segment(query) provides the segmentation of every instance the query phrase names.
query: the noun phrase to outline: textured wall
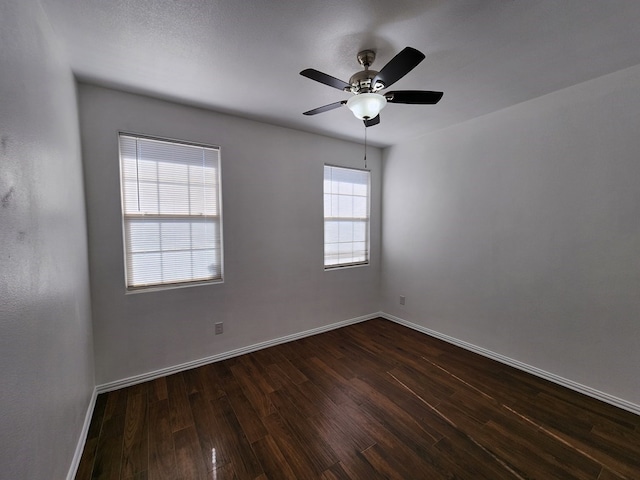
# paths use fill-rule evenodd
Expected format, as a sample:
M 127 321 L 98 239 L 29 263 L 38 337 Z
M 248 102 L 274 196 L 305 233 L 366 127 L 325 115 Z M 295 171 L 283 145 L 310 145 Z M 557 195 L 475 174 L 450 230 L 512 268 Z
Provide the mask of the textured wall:
M 640 67 L 630 68 L 423 137 L 385 151 L 384 170 L 382 308 L 386 312 L 620 398 L 640 405 L 639 349 L 640 327 L 640 160 Z M 406 306 L 400 306 L 397 295 L 406 295 Z
M 63 479 L 68 472 L 94 386 L 85 217 L 75 86 L 68 64 L 61 56 L 47 21 L 36 3 L 11 0 L 0 3 L 0 385 L 0 479 Z
M 378 311 L 379 307 L 380 149 L 370 148 L 368 157 L 372 175 L 372 263 L 368 266 L 325 272 L 323 266 L 323 162 L 348 166 L 363 167 L 363 147 L 356 144 L 93 86 L 80 85 L 80 109 L 87 198 L 97 383 L 101 384 L 157 370 Z M 119 180 L 118 130 L 200 142 L 221 146 L 225 283 L 125 295 Z M 214 336 L 214 324 L 218 321 L 224 321 L 224 335 Z

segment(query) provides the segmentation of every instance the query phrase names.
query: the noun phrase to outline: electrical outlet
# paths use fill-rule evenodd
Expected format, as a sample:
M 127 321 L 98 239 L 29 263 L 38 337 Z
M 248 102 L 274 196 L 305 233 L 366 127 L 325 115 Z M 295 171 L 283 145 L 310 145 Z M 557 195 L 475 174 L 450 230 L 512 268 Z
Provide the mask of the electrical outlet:
M 405 305 L 406 297 L 404 295 L 400 295 L 399 298 L 399 304 L 401 305 Z
M 223 322 L 217 322 L 219 323 L 215 323 L 215 335 L 218 335 L 223 334 Z

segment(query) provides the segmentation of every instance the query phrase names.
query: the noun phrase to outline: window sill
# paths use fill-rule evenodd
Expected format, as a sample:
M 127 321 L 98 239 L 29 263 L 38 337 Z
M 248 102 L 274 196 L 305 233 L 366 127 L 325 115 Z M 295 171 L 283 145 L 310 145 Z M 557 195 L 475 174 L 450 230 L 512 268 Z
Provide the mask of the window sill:
M 172 290 L 195 287 L 207 285 L 223 284 L 225 279 L 220 279 L 218 280 L 214 280 L 198 282 L 193 282 L 177 284 L 157 285 L 146 287 L 127 288 L 124 295 L 131 295 L 143 293 L 164 291 L 168 290 Z
M 329 271 L 346 269 L 353 268 L 361 267 L 365 267 L 370 265 L 370 261 L 365 263 L 359 263 L 330 266 L 326 266 L 324 267 L 324 271 Z

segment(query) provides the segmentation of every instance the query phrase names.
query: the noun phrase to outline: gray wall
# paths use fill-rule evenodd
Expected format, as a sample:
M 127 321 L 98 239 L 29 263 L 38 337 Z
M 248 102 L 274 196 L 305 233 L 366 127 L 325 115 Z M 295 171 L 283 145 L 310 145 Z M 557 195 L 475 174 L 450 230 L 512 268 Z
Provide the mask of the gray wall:
M 633 67 L 440 131 L 384 151 L 382 310 L 404 319 L 639 405 L 640 401 L 640 181 L 640 67 Z M 398 295 L 406 295 L 406 307 L 399 306 Z
M 0 3 L 0 383 L 0 479 L 60 479 L 67 475 L 94 387 L 85 216 L 75 85 L 68 63 L 61 55 L 47 21 L 36 2 L 9 0 Z
M 325 272 L 323 268 L 323 163 L 363 167 L 363 150 L 361 145 L 89 85 L 80 85 L 80 104 L 88 215 L 97 383 L 102 384 L 204 358 L 261 342 L 379 311 L 380 249 L 380 149 L 370 148 L 368 157 L 372 175 L 372 263 L 368 266 Z M 208 285 L 155 292 L 125 294 L 119 181 L 118 130 L 200 142 L 221 146 L 224 235 L 225 283 Z M 217 320 L 224 322 L 225 334 L 214 337 L 214 324 Z

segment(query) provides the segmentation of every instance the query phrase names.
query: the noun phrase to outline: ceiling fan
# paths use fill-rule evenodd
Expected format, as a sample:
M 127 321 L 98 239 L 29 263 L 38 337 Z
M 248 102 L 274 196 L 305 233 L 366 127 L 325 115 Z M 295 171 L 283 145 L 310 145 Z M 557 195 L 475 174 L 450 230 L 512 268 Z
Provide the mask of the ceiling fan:
M 444 92 L 411 90 L 404 90 L 378 93 L 382 90 L 389 87 L 403 77 L 418 65 L 426 57 L 423 53 L 411 47 L 406 47 L 385 65 L 379 72 L 369 69 L 375 59 L 375 50 L 365 50 L 358 53 L 357 60 L 365 69 L 356 73 L 351 77 L 348 83 L 314 69 L 306 69 L 300 72 L 302 76 L 341 90 L 355 94 L 347 100 L 343 100 L 326 105 L 304 112 L 303 115 L 314 115 L 332 110 L 346 104 L 356 117 L 363 120 L 366 127 L 374 126 L 380 123 L 380 111 L 389 103 L 431 105 L 438 103 Z

